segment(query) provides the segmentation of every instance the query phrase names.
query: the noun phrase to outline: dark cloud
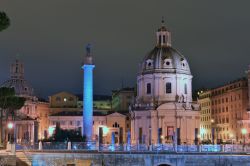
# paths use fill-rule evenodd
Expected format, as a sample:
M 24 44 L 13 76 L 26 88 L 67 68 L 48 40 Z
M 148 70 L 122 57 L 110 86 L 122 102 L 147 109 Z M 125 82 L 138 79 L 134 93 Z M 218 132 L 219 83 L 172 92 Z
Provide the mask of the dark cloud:
M 193 88 L 216 86 L 245 75 L 245 71 L 250 63 L 250 38 L 250 13 L 249 9 L 250 1 L 231 1 L 227 0 L 215 1 L 201 1 L 195 0 L 183 1 L 153 0 L 135 1 L 129 0 L 125 1 L 109 0 L 104 1 L 96 0 L 76 0 L 72 1 L 64 0 L 45 0 L 41 1 L 25 0 L 0 0 L 0 9 L 5 11 L 11 19 L 11 26 L 6 30 L 0 33 L 0 82 L 7 80 L 9 73 L 9 65 L 15 57 L 17 53 L 21 54 L 21 58 L 25 64 L 25 70 L 26 77 L 33 86 L 37 94 L 44 96 L 63 90 L 71 91 L 77 93 L 82 90 L 82 74 L 80 66 L 85 52 L 84 48 L 87 43 L 92 43 L 94 50 L 95 70 L 94 83 L 95 93 L 104 94 L 110 94 L 111 90 L 121 87 L 122 82 L 128 86 L 134 86 L 136 82 L 136 75 L 139 63 L 147 52 L 153 48 L 155 40 L 155 31 L 160 25 L 161 17 L 164 16 L 167 27 L 172 31 L 173 46 L 188 58 L 194 76 L 193 83 Z

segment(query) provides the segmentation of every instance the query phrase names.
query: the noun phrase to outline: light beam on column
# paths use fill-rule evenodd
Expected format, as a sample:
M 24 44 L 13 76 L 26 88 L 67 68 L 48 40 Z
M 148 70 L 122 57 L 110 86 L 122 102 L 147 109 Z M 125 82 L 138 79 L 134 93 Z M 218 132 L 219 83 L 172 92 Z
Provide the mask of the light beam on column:
M 85 135 L 87 143 L 92 141 L 92 137 L 93 119 L 93 70 L 95 66 L 92 61 L 91 49 L 91 45 L 89 43 L 86 47 L 86 54 L 82 68 L 84 71 L 83 93 L 83 135 L 84 137 Z

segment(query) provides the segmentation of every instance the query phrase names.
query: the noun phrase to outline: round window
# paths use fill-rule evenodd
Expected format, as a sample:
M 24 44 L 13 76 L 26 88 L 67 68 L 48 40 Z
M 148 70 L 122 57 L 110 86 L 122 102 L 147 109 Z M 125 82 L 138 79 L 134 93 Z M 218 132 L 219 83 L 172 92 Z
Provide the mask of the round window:
M 170 62 L 168 61 L 167 60 L 166 65 L 170 65 Z

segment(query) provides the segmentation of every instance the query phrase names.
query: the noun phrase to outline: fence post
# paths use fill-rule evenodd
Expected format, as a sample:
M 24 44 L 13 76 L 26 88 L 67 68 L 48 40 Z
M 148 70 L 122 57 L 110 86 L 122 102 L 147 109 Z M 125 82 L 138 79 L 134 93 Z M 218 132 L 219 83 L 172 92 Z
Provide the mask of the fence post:
M 202 152 L 202 145 L 198 145 L 199 152 Z
M 71 150 L 71 142 L 69 140 L 67 150 Z
M 222 144 L 221 147 L 222 145 L 222 152 L 225 152 L 225 145 Z
M 149 145 L 149 149 L 151 152 L 153 148 L 151 147 L 154 145 L 150 144 L 152 145 Z
M 11 144 L 11 154 L 15 155 L 16 153 L 16 147 L 15 143 L 11 143 L 10 146 Z
M 7 148 L 6 149 L 7 151 L 11 151 L 11 145 L 9 141 L 7 143 Z
M 124 144 L 123 147 L 123 151 L 127 151 L 127 144 Z
M 40 150 L 44 149 L 42 147 L 42 143 L 43 142 L 39 141 L 39 150 Z

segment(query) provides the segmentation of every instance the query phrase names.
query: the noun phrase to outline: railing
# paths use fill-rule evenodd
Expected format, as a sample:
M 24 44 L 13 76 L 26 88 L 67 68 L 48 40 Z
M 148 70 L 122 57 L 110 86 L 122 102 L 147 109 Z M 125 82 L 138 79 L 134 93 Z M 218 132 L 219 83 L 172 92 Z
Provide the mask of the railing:
M 157 145 L 152 145 L 150 149 L 150 150 L 155 151 L 165 151 L 174 152 L 175 150 L 175 146 L 174 148 L 173 144 L 155 144 Z
M 208 153 L 212 152 L 221 153 L 232 153 L 246 152 L 250 153 L 250 146 L 248 145 L 233 145 L 229 144 L 223 145 L 176 145 L 176 146 L 172 144 L 158 144 L 147 146 L 149 145 L 141 144 L 104 144 L 98 145 L 94 142 L 87 143 L 83 142 L 43 142 L 41 147 L 40 148 L 39 144 L 29 145 L 17 145 L 17 150 L 23 150 L 26 152 L 32 150 L 41 150 L 56 151 L 60 150 L 83 151 L 88 151 L 111 152 L 117 151 L 122 152 L 175 152 L 179 153 L 198 152 Z
M 199 151 L 204 152 L 223 152 L 223 148 L 221 148 L 225 145 L 202 145 L 200 146 L 201 150 Z
M 42 149 L 47 150 L 67 150 L 68 143 L 66 142 L 44 142 L 42 145 Z
M 87 142 L 89 143 L 83 142 L 73 142 L 71 143 L 71 147 L 68 146 L 70 146 L 68 143 L 67 145 L 67 149 L 76 150 L 97 150 L 96 143 L 97 142 Z

